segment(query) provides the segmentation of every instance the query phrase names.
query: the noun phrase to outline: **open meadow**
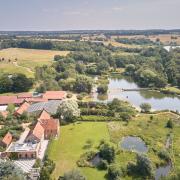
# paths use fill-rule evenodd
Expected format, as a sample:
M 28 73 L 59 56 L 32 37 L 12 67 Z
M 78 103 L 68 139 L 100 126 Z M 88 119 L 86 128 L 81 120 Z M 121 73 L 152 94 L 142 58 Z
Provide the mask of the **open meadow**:
M 64 51 L 44 50 L 26 49 L 18 48 L 10 48 L 6 49 L 0 50 L 0 60 L 1 58 L 0 67 L 0 73 L 10 73 L 14 72 L 17 73 L 21 73 L 25 74 L 30 77 L 33 77 L 34 73 L 34 68 L 37 66 L 47 65 L 52 63 L 53 61 L 54 56 L 57 55 L 65 56 L 70 52 L 68 51 Z

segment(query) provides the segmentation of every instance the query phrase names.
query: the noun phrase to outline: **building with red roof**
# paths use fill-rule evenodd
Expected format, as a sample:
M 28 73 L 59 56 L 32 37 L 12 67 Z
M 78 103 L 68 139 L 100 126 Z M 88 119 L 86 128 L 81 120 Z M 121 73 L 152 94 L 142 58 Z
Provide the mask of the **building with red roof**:
M 19 105 L 23 103 L 24 99 L 23 98 L 19 98 L 18 100 L 17 96 L 0 96 L 0 104 L 1 106 L 11 104 Z
M 34 128 L 35 129 L 32 129 L 26 139 L 26 142 L 37 142 L 35 143 L 40 142 L 43 140 L 44 140 L 44 129 L 41 124 L 40 122 L 37 122 Z
M 44 138 L 47 139 L 55 138 L 55 137 L 59 136 L 59 119 L 55 119 L 52 118 L 48 119 L 43 119 L 39 120 L 40 123 L 44 129 Z
M 37 119 L 39 120 L 46 119 L 50 119 L 51 117 L 51 115 L 44 109 L 41 113 L 39 118 Z
M 15 112 L 14 114 L 17 115 L 21 115 L 25 112 L 27 112 L 28 107 L 29 109 L 30 104 L 25 101 Z
M 2 146 L 6 148 L 10 145 L 13 139 L 13 135 L 12 137 L 11 133 L 8 132 L 4 137 L 0 143 L 1 145 Z
M 17 94 L 17 98 L 24 98 L 22 99 L 28 98 L 32 98 L 33 96 L 33 94 L 29 92 L 24 92 L 26 93 L 21 93 Z
M 66 98 L 67 93 L 64 91 L 47 91 L 43 94 L 43 98 L 45 99 L 52 100 L 61 100 Z

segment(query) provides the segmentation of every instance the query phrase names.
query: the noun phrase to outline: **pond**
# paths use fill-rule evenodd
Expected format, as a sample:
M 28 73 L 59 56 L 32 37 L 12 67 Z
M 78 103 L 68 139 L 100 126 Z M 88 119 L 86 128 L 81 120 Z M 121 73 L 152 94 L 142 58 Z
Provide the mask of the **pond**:
M 100 154 L 96 154 L 93 158 L 94 159 L 90 160 L 90 164 L 95 167 L 97 167 L 99 164 L 101 160 L 100 156 L 98 155 Z
M 151 104 L 153 110 L 164 110 L 166 109 L 176 111 L 177 109 L 180 113 L 180 97 L 178 96 L 169 95 L 165 94 L 155 91 L 142 90 L 138 91 L 122 91 L 122 89 L 135 89 L 139 88 L 137 84 L 130 79 L 128 79 L 124 77 L 121 77 L 117 78 L 109 78 L 108 91 L 107 95 L 103 95 L 99 96 L 94 90 L 93 94 L 93 98 L 94 100 L 104 102 L 111 101 L 115 98 L 116 98 L 128 101 L 133 105 L 137 107 L 139 107 L 141 103 L 147 103 Z
M 170 173 L 172 165 L 171 167 L 171 164 L 169 164 L 165 166 L 160 166 L 160 167 L 156 169 L 155 174 L 155 180 L 159 180 L 161 177 L 165 177 L 168 176 L 169 172 Z
M 139 137 L 127 136 L 128 137 L 124 137 L 121 142 L 120 144 L 121 148 L 125 149 L 123 150 L 133 151 L 139 153 L 147 153 L 148 149 L 144 141 L 140 138 Z

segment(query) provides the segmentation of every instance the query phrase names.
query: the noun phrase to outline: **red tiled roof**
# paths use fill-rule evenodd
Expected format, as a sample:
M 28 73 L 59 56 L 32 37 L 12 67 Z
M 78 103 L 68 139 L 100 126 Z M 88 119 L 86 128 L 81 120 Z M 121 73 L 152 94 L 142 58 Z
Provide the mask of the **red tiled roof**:
M 0 113 L 4 118 L 7 118 L 8 114 L 8 111 L 3 111 L 1 112 Z
M 57 119 L 50 118 L 52 119 L 42 119 L 39 121 L 43 127 L 44 129 L 45 130 L 57 130 L 59 125 L 59 120 Z
M 34 103 L 39 102 L 47 102 L 48 100 L 44 98 L 41 98 L 37 97 L 39 98 L 26 98 L 25 100 L 28 102 Z
M 65 98 L 66 96 L 66 92 L 64 91 L 45 91 L 47 92 L 43 94 L 43 98 L 47 99 L 50 100 L 48 99 L 53 100 L 60 100 Z
M 27 112 L 27 110 L 30 105 L 29 103 L 25 102 L 16 110 L 16 112 L 15 113 L 19 115 L 22 115 L 26 110 Z
M 32 93 L 27 92 L 25 93 L 21 93 L 16 96 L 19 98 L 32 98 Z
M 38 120 L 47 119 L 51 119 L 51 117 L 49 113 L 45 110 L 44 109 L 41 113 L 39 118 L 38 119 Z
M 32 134 L 40 140 L 44 134 L 44 129 L 40 123 L 41 122 L 37 122 L 37 123 L 32 132 Z
M 2 142 L 8 146 L 12 141 L 13 138 L 11 134 L 8 132 L 3 139 Z
M 15 104 L 20 104 L 25 100 L 20 98 L 19 100 L 17 97 L 18 96 L 0 96 L 0 105 Z

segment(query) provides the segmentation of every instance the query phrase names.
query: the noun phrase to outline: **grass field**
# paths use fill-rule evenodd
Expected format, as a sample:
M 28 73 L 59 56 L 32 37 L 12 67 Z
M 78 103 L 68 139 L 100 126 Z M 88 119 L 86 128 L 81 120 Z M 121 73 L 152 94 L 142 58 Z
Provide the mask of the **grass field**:
M 87 150 L 83 148 L 86 143 L 87 140 L 91 139 L 93 142 L 93 148 L 95 148 L 99 143 L 101 139 L 105 139 L 105 140 L 109 141 L 109 136 L 107 126 L 107 124 L 102 122 L 86 122 L 78 124 L 76 123 L 75 125 L 71 124 L 66 126 L 62 126 L 61 129 L 61 135 L 59 139 L 55 140 L 53 140 L 49 147 L 48 152 L 50 158 L 54 160 L 56 164 L 56 168 L 53 174 L 53 177 L 57 179 L 60 175 L 62 175 L 67 171 L 77 167 L 76 162 L 79 158 L 82 153 L 87 151 Z M 104 179 L 105 171 L 97 171 L 96 169 L 90 168 L 81 168 L 81 170 L 89 180 L 95 179 L 102 180 Z
M 148 147 L 148 151 L 147 156 L 152 160 L 154 167 L 158 164 L 163 163 L 163 161 L 159 159 L 157 154 L 160 150 L 164 149 L 168 134 L 173 134 L 173 143 L 170 152 L 174 167 L 174 172 L 178 172 L 180 169 L 180 146 L 179 148 L 180 140 L 180 120 L 178 120 L 176 115 L 169 113 L 161 113 L 156 115 L 154 113 L 153 119 L 149 119 L 151 115 L 142 114 L 127 124 L 123 122 L 111 122 L 107 123 L 99 122 L 87 122 L 72 124 L 65 126 L 61 126 L 61 135 L 59 139 L 53 140 L 49 147 L 48 152 L 49 157 L 54 160 L 56 164 L 56 168 L 53 174 L 53 178 L 57 179 L 61 175 L 65 172 L 73 168 L 77 168 L 76 163 L 82 153 L 86 151 L 83 147 L 86 143 L 86 141 L 90 139 L 93 141 L 93 145 L 92 149 L 96 148 L 100 140 L 103 139 L 112 143 L 116 144 L 116 157 L 115 162 L 122 167 L 126 168 L 127 162 L 135 160 L 136 154 L 132 152 L 124 151 L 119 147 L 119 143 L 124 136 L 139 136 L 144 140 Z M 86 176 L 88 180 L 96 179 L 101 180 L 105 180 L 106 171 L 100 171 L 94 168 L 80 168 L 80 171 Z M 166 124 L 169 119 L 170 118 L 174 119 L 174 123 L 175 125 L 173 129 L 166 128 Z M 125 179 L 132 180 L 132 177 L 125 177 Z
M 54 57 L 54 55 L 58 55 L 65 56 L 70 52 L 66 51 L 62 51 L 44 50 L 27 49 L 15 48 L 8 48 L 10 49 L 6 49 L 0 50 L 0 58 L 4 58 L 6 60 L 2 62 L 0 62 L 0 72 L 3 73 L 5 72 L 8 73 L 14 72 L 19 73 L 23 73 L 29 76 L 33 76 L 33 72 L 35 67 L 37 66 L 41 66 L 45 64 L 51 64 Z M 9 58 L 12 61 L 10 62 L 9 63 Z M 17 62 L 14 61 L 17 59 Z
M 152 161 L 154 165 L 154 166 L 163 163 L 163 161 L 158 158 L 157 153 L 163 149 L 165 149 L 165 146 L 168 135 L 171 134 L 173 137 L 173 142 L 172 147 L 170 150 L 171 157 L 174 165 L 174 169 L 177 173 L 180 169 L 180 149 L 179 145 L 180 141 L 180 119 L 178 120 L 176 115 L 169 113 L 162 113 L 157 115 L 153 115 L 153 119 L 151 121 L 150 116 L 151 115 L 142 115 L 138 117 L 137 117 L 127 125 L 125 123 L 121 122 L 113 122 L 108 124 L 111 139 L 114 143 L 118 144 L 123 137 L 128 136 L 136 136 L 140 137 L 144 140 L 148 147 L 148 151 L 147 155 Z M 124 167 L 127 163 L 127 162 L 131 160 L 132 161 L 134 156 L 132 155 L 135 153 L 125 152 L 123 151 L 117 155 L 117 157 L 116 161 L 122 165 Z M 170 119 L 168 118 L 170 118 L 174 119 L 174 123 L 175 125 L 173 129 L 166 128 L 167 121 Z

